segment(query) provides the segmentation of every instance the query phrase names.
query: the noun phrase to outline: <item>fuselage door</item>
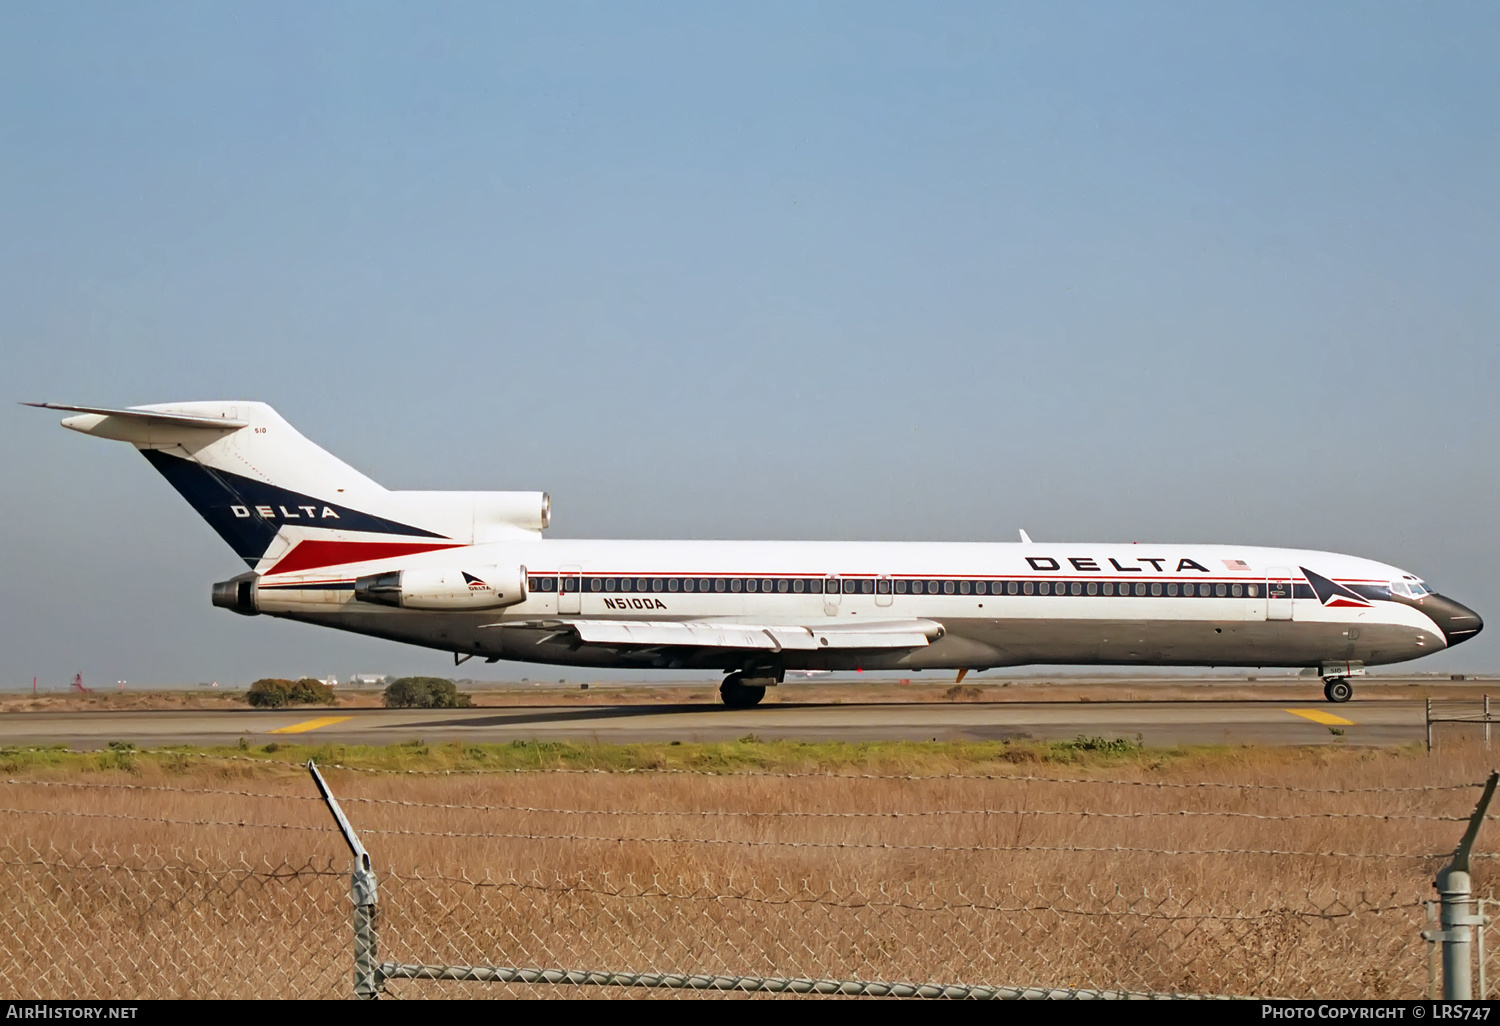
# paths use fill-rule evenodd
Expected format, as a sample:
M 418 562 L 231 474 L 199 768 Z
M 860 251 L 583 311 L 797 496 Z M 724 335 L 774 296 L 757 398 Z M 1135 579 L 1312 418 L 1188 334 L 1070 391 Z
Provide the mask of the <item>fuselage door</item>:
M 875 580 L 875 606 L 880 607 L 891 606 L 893 602 L 893 583 L 889 576 L 881 576 Z
M 841 580 L 835 576 L 830 576 L 824 579 L 823 587 L 824 609 L 826 615 L 837 616 L 840 610 L 841 594 Z
M 1266 620 L 1292 620 L 1294 585 L 1294 573 L 1287 567 L 1269 567 L 1266 572 Z
M 561 575 L 558 580 L 558 614 L 581 614 L 581 590 L 582 584 L 581 567 L 577 565 L 566 565 L 561 567 Z

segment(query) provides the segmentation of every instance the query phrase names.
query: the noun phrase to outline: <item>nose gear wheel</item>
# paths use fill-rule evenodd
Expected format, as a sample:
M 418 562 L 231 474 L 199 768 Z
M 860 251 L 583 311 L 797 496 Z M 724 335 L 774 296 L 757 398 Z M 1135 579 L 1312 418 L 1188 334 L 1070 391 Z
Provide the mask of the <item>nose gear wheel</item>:
M 1336 703 L 1348 702 L 1352 696 L 1352 686 L 1347 678 L 1337 677 L 1332 677 L 1324 679 L 1324 691 L 1325 697 L 1329 702 Z

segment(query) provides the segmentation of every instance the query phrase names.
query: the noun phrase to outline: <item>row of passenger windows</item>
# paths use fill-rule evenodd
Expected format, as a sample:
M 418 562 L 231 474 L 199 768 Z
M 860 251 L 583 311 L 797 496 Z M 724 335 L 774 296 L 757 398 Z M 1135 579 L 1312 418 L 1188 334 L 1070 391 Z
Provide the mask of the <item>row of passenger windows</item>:
M 534 592 L 663 593 L 718 593 L 821 594 L 827 591 L 848 594 L 1142 596 L 1159 597 L 1262 597 L 1264 586 L 1252 583 L 1109 581 L 976 581 L 965 579 L 786 578 L 720 577 L 715 578 L 559 576 L 530 576 L 529 589 Z M 1270 598 L 1288 598 L 1292 589 L 1290 584 L 1273 584 Z M 1297 597 L 1313 597 L 1310 587 L 1302 583 L 1296 586 Z

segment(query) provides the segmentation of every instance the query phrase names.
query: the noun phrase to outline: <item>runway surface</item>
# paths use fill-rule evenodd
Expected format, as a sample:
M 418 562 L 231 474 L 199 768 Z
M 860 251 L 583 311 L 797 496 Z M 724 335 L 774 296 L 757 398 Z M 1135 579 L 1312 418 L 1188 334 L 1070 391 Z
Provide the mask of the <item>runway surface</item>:
M 1424 741 L 1424 706 L 1420 700 L 1357 700 L 1338 706 L 1320 702 L 1250 701 L 1135 702 L 776 704 L 740 711 L 702 704 L 656 705 L 535 706 L 454 710 L 357 709 L 286 711 L 232 710 L 23 712 L 0 715 L 0 745 L 21 746 L 62 743 L 78 749 L 97 749 L 116 739 L 145 747 L 175 744 L 226 745 L 245 737 L 257 745 L 278 740 L 301 743 L 389 744 L 419 738 L 427 742 L 504 742 L 527 739 L 614 743 L 648 741 L 722 741 L 753 734 L 760 738 L 807 741 L 938 740 L 1067 740 L 1082 736 L 1124 737 L 1155 746 L 1210 743 L 1391 745 Z

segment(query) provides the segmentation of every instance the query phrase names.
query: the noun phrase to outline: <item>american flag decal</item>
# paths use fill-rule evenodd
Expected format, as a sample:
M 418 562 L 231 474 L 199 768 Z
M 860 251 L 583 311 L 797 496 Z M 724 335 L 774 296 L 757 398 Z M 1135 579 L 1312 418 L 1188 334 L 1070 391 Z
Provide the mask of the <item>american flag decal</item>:
M 1231 571 L 1249 571 L 1251 568 L 1245 561 L 1236 559 L 1232 560 L 1222 560 L 1224 566 Z

